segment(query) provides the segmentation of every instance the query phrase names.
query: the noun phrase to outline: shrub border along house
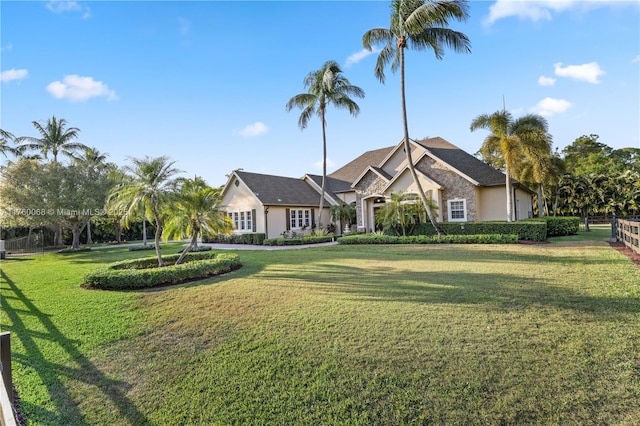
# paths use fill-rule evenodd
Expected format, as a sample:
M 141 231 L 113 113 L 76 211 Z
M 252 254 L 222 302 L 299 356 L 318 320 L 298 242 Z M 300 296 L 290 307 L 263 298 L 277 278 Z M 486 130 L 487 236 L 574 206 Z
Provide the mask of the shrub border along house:
M 85 275 L 83 287 L 90 288 L 116 290 L 147 288 L 164 285 L 177 284 L 222 274 L 237 269 L 242 266 L 236 254 L 224 253 L 196 252 L 187 254 L 184 263 L 177 265 L 173 264 L 180 256 L 174 255 L 163 256 L 166 266 L 157 268 L 157 257 L 149 257 L 112 263 Z
M 315 236 L 311 235 L 311 236 L 298 237 L 290 238 L 281 238 L 265 239 L 263 244 L 269 246 L 280 246 L 297 245 L 316 244 L 330 242 L 334 240 L 334 235 Z
M 514 234 L 452 235 L 446 235 L 442 236 L 434 235 L 430 236 L 426 235 L 398 236 L 388 235 L 377 233 L 371 234 L 355 234 L 338 238 L 339 244 L 510 244 L 518 243 L 518 236 Z

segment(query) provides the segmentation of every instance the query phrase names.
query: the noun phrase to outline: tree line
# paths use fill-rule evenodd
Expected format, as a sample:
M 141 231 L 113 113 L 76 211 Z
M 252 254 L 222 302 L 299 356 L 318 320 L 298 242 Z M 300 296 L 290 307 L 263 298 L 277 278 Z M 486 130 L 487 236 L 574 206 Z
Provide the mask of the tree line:
M 66 120 L 53 117 L 42 123 L 34 121 L 33 125 L 39 132 L 39 137 L 17 137 L 2 129 L 1 154 L 8 158 L 10 154 L 16 158 L 2 167 L 0 202 L 0 225 L 4 228 L 27 228 L 30 232 L 35 228 L 45 228 L 54 233 L 53 244 L 63 246 L 63 228 L 72 233 L 71 249 L 80 247 L 80 235 L 86 229 L 87 243 L 91 244 L 91 225 L 112 226 L 119 242 L 122 228 L 141 222 L 144 229 L 148 221 L 153 225 L 155 246 L 159 265 L 163 265 L 159 249 L 160 238 L 166 239 L 191 237 L 189 246 L 183 253 L 196 249 L 198 237 L 204 234 L 231 233 L 232 221 L 219 207 L 222 189 L 210 187 L 201 177 L 185 178 L 176 176 L 181 172 L 168 157 L 129 158 L 131 164 L 121 167 L 106 161 L 108 155 L 77 141 L 80 129 L 68 126 Z M 146 230 L 143 230 L 143 245 L 146 245 Z

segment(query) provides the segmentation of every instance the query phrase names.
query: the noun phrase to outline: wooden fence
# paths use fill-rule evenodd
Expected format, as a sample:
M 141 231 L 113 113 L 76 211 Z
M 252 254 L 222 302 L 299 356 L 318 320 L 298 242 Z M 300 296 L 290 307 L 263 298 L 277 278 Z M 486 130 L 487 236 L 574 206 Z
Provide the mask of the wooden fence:
M 13 389 L 12 382 L 11 359 L 10 332 L 4 332 L 0 334 L 0 368 L 2 379 L 0 382 L 0 424 L 3 426 L 14 426 L 17 424 L 13 408 Z
M 617 240 L 622 242 L 630 249 L 636 253 L 640 254 L 640 220 L 630 220 L 616 219 L 616 234 Z

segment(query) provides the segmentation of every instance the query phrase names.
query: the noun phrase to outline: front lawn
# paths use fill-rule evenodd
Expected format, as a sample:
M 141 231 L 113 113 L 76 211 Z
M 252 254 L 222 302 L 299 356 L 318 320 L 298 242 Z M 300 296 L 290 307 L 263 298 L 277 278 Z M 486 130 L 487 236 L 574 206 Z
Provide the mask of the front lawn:
M 148 255 L 120 248 L 73 254 L 53 254 L 2 262 L 2 331 L 12 331 L 15 382 L 30 424 L 80 425 L 327 424 L 637 424 L 640 414 L 640 271 L 631 261 L 608 246 L 605 232 L 600 231 L 539 245 L 336 246 L 282 251 L 238 251 L 243 269 L 203 281 L 153 290 L 119 292 L 80 289 L 83 274 L 102 263 Z M 166 245 L 166 253 L 174 253 L 177 246 Z

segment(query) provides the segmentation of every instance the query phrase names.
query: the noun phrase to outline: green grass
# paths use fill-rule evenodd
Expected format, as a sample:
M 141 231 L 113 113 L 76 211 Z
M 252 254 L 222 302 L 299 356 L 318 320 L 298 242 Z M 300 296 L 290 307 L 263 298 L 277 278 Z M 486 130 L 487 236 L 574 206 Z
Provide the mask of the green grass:
M 35 256 L 27 260 L 2 262 L 2 330 L 11 330 L 14 355 L 14 379 L 31 424 L 81 425 L 324 424 L 639 424 L 640 407 L 640 271 L 631 261 L 608 246 L 606 228 L 538 245 L 342 246 L 280 251 L 238 251 L 243 268 L 227 275 L 180 286 L 133 292 L 90 291 L 79 288 L 84 273 L 102 263 L 147 255 L 120 248 L 75 254 Z M 175 252 L 175 246 L 166 245 L 166 254 Z

